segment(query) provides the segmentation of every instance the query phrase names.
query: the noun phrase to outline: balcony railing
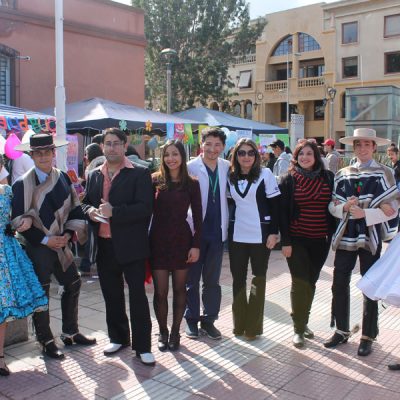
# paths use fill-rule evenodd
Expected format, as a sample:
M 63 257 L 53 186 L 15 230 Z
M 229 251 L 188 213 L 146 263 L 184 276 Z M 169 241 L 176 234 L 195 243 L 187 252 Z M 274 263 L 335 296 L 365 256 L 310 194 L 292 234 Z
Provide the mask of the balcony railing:
M 247 54 L 249 55 L 240 56 L 236 56 L 233 62 L 233 65 L 238 65 L 255 63 L 256 61 L 256 55 L 254 54 Z
M 286 90 L 287 86 L 287 81 L 285 80 L 283 81 L 273 81 L 265 82 L 265 90 L 268 91 L 277 91 Z
M 0 0 L 0 7 L 15 9 L 16 9 L 16 0 Z
M 298 87 L 301 88 L 316 87 L 320 86 L 324 86 L 325 82 L 325 81 L 324 77 L 320 76 L 319 77 L 315 77 L 299 79 L 298 82 Z

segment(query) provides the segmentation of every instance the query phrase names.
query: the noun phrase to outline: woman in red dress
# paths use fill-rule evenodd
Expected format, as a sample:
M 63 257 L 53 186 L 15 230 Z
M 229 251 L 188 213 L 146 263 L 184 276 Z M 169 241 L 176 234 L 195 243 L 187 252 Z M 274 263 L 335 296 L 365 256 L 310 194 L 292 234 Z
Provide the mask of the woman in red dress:
M 158 344 L 158 348 L 162 351 L 169 349 L 173 351 L 178 349 L 180 345 L 180 327 L 186 304 L 186 284 L 187 272 L 190 265 L 198 260 L 199 256 L 202 215 L 200 188 L 198 181 L 189 176 L 186 164 L 186 153 L 182 143 L 174 140 L 169 140 L 162 149 L 160 170 L 153 175 L 153 183 L 155 194 L 153 217 L 150 231 L 151 263 L 155 290 L 154 297 L 154 307 L 160 331 Z M 173 320 L 170 336 L 167 325 L 169 278 L 170 273 L 172 275 L 173 295 Z M 187 221 L 190 210 L 193 217 L 193 233 Z

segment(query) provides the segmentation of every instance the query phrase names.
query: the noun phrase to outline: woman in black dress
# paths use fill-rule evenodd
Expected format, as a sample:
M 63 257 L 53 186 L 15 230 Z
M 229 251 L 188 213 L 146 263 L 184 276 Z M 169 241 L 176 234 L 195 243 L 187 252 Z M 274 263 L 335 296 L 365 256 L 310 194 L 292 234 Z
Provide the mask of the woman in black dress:
M 174 140 L 169 140 L 162 149 L 160 170 L 153 175 L 153 181 L 155 197 L 153 217 L 150 231 L 151 263 L 155 290 L 154 297 L 154 307 L 160 331 L 158 346 L 161 351 L 178 349 L 180 345 L 180 326 L 186 304 L 186 284 L 187 272 L 190 265 L 198 260 L 200 251 L 200 239 L 202 220 L 202 213 L 200 189 L 199 182 L 189 176 L 186 164 L 186 153 L 182 143 Z M 167 324 L 169 279 L 170 272 L 172 276 L 173 292 L 173 320 L 170 337 Z M 189 211 L 193 216 L 193 233 L 187 221 Z

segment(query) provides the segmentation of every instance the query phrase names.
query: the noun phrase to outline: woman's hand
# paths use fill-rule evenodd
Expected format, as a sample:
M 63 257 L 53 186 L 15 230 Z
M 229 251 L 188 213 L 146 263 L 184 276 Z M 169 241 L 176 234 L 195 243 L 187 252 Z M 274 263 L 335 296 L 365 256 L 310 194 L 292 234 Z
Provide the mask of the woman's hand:
M 271 250 L 274 248 L 278 241 L 278 235 L 274 234 L 270 234 L 267 238 L 266 247 Z
M 32 218 L 28 217 L 25 217 L 21 218 L 21 224 L 16 228 L 17 232 L 23 232 L 31 228 L 32 224 Z
M 360 219 L 365 218 L 365 213 L 364 209 L 363 209 L 356 205 L 352 205 L 349 210 L 351 215 L 354 219 Z
M 282 254 L 283 254 L 285 258 L 290 258 L 292 254 L 292 246 L 282 246 Z
M 345 204 L 343 208 L 343 211 L 348 212 L 352 206 L 357 206 L 358 204 L 358 198 L 354 196 L 351 196 Z
M 200 253 L 200 249 L 198 248 L 192 248 L 189 250 L 188 257 L 186 263 L 193 263 L 198 261 Z

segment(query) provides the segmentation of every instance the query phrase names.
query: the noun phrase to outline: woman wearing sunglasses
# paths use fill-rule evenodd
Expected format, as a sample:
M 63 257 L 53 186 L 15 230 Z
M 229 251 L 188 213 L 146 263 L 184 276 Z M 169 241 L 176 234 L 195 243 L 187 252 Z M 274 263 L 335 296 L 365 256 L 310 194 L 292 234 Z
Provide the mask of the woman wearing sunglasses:
M 270 250 L 277 244 L 278 222 L 278 197 L 280 193 L 276 180 L 271 171 L 266 168 L 261 168 L 261 160 L 255 143 L 249 139 L 240 139 L 236 145 L 232 154 L 228 185 L 230 190 L 230 214 L 229 247 L 230 267 L 233 279 L 233 303 L 232 307 L 234 328 L 233 333 L 237 336 L 244 336 L 249 340 L 253 340 L 263 332 L 263 322 L 265 295 L 266 275 Z M 246 282 L 249 259 L 250 260 L 253 277 L 249 296 L 247 296 Z
M 280 212 L 280 229 L 283 255 L 286 257 L 292 278 L 291 295 L 292 316 L 294 327 L 293 345 L 298 348 L 304 347 L 304 338 L 313 338 L 314 334 L 308 327 L 309 316 L 315 292 L 316 283 L 329 251 L 331 236 L 335 227 L 335 222 L 328 209 L 333 187 L 334 176 L 332 172 L 325 169 L 316 143 L 304 139 L 296 145 L 288 173 L 282 176 L 279 187 L 282 194 Z

